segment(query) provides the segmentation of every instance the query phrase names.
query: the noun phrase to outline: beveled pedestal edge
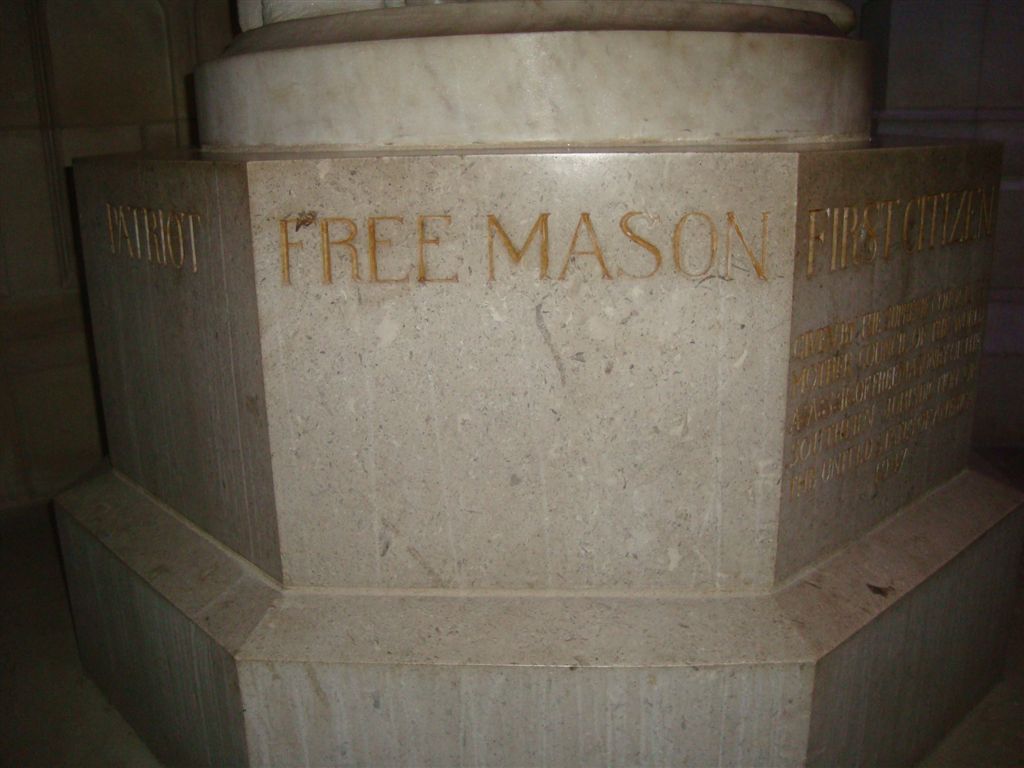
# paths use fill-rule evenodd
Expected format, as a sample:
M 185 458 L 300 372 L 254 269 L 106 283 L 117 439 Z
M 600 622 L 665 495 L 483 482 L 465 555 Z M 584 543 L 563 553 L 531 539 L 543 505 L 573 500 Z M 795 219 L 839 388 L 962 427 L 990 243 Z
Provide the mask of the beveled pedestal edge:
M 582 670 L 632 688 L 619 679 L 643 671 L 669 685 L 666 695 L 721 675 L 713 670 L 745 670 L 733 681 L 756 699 L 771 681 L 792 688 L 787 738 L 808 745 L 792 763 L 898 762 L 922 754 L 998 677 L 1024 521 L 1021 493 L 976 471 L 966 471 L 774 593 L 730 596 L 407 591 L 285 590 L 112 470 L 59 496 L 58 522 L 81 655 L 85 666 L 164 760 L 204 764 L 282 759 L 304 732 L 305 712 L 318 711 L 317 696 L 369 727 L 377 709 L 352 698 L 354 691 L 334 690 L 339 676 L 372 674 L 392 702 L 436 675 L 458 688 L 463 673 L 507 688 L 512 700 L 528 706 L 539 674 L 557 680 Z M 307 736 L 310 756 L 336 747 L 337 734 L 325 725 Z M 451 759 L 451 722 L 424 724 L 437 734 L 435 758 Z M 436 716 L 469 717 L 473 728 L 489 728 L 478 704 L 472 712 Z M 410 746 L 387 743 L 362 755 L 373 760 Z M 533 755 L 498 739 L 495 754 Z M 690 733 L 686 739 L 711 739 L 715 734 Z

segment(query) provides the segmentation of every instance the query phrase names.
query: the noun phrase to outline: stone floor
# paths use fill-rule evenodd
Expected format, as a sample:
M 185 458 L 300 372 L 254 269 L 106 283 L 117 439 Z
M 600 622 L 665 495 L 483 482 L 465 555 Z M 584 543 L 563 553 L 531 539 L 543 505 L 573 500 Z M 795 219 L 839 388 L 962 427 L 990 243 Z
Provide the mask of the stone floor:
M 52 521 L 47 504 L 0 510 L 0 577 L 4 585 L 0 606 L 0 697 L 4 714 L 0 719 L 0 767 L 52 766 L 149 768 L 160 764 L 84 673 L 78 661 Z M 924 768 L 970 768 L 1024 766 L 1024 590 L 1020 591 L 1006 676 L 921 764 Z M 989 459 L 1024 488 L 1024 452 L 990 454 Z

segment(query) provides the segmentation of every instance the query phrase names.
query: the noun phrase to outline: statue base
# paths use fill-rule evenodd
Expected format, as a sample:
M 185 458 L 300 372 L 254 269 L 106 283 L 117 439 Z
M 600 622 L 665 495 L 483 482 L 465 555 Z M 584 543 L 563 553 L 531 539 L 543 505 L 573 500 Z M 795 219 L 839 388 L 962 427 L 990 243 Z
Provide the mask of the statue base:
M 285 589 L 112 470 L 64 494 L 58 501 L 58 521 L 82 664 L 162 760 L 186 765 L 626 765 L 762 766 L 907 765 L 922 757 L 999 679 L 1024 525 L 1020 493 L 976 471 L 965 471 L 826 561 L 770 593 L 727 596 L 689 596 L 400 590 Z

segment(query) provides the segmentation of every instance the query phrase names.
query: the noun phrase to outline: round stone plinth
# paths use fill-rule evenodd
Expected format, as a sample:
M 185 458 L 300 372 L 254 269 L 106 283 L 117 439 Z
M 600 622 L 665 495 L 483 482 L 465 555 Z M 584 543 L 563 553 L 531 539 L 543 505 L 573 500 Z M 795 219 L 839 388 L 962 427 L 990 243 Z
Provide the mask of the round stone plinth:
M 627 4 L 523 4 L 509 2 L 410 7 L 357 12 L 271 24 L 242 35 L 226 56 L 199 69 L 196 76 L 201 141 L 205 147 L 374 149 L 395 148 L 623 146 L 717 144 L 745 141 L 863 141 L 869 130 L 868 56 L 864 44 L 838 37 L 835 25 L 821 14 L 749 5 L 727 17 L 720 6 L 690 3 L 690 15 L 654 1 L 632 16 L 621 12 Z
M 346 43 L 244 54 L 210 63 L 196 72 L 201 142 L 210 147 L 326 147 L 352 149 L 476 146 L 545 146 L 727 143 L 741 141 L 792 141 L 865 140 L 869 129 L 865 49 L 858 43 L 842 39 L 787 35 L 687 32 L 606 31 L 484 35 Z

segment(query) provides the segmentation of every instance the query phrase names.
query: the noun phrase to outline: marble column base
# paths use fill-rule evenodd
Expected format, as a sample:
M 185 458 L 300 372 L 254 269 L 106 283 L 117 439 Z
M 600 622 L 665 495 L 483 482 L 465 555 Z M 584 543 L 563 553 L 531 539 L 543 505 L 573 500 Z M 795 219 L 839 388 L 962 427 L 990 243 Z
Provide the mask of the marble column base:
M 170 763 L 197 765 L 695 765 L 906 765 L 924 754 L 998 679 L 1024 519 L 1020 493 L 976 471 L 965 471 L 827 560 L 770 593 L 709 596 L 498 591 L 284 589 L 113 470 L 66 493 L 58 499 L 58 521 L 80 650 L 86 668 L 160 757 Z
M 76 188 L 112 470 L 60 497 L 58 514 L 83 663 L 163 758 L 174 765 L 903 765 L 924 753 L 997 678 L 1020 543 L 1020 494 L 966 468 L 995 227 L 999 148 L 987 145 L 873 148 L 773 145 L 646 151 L 236 154 L 101 158 L 76 165 Z

